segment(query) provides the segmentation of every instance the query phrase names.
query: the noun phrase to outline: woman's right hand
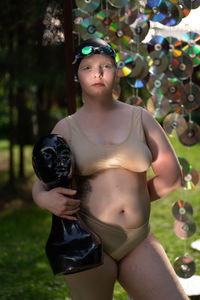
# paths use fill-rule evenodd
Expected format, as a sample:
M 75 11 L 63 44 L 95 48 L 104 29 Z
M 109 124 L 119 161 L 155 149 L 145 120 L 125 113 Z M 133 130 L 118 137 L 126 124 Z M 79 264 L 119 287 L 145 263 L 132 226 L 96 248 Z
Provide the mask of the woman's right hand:
M 38 203 L 39 201 L 41 207 L 48 210 L 54 214 L 54 215 L 71 220 L 75 220 L 78 219 L 74 216 L 72 216 L 72 215 L 78 212 L 80 208 L 80 200 L 70 198 L 70 196 L 72 197 L 76 194 L 76 190 L 69 189 L 61 187 L 57 187 L 50 190 L 49 191 L 45 190 L 39 192 L 38 197 Z

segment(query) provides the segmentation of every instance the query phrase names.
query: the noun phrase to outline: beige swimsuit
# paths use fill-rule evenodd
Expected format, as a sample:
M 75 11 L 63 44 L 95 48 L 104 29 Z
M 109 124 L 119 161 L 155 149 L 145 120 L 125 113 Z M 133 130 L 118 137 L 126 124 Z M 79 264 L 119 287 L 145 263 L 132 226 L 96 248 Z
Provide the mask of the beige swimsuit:
M 71 132 L 68 142 L 75 159 L 76 169 L 79 176 L 88 176 L 100 171 L 111 168 L 124 168 L 136 172 L 143 172 L 147 170 L 151 164 L 152 160 L 151 153 L 146 143 L 142 122 L 142 107 L 133 107 L 132 112 L 132 117 L 131 126 L 127 138 L 122 143 L 109 145 L 104 145 L 92 142 L 82 130 L 74 117 L 70 116 L 66 118 Z M 141 242 L 148 235 L 149 229 L 149 221 L 137 228 L 131 229 L 126 229 L 114 224 L 110 224 L 100 221 L 89 212 L 81 208 L 80 215 L 88 226 L 99 235 L 102 241 L 104 251 L 118 261 L 125 256 Z

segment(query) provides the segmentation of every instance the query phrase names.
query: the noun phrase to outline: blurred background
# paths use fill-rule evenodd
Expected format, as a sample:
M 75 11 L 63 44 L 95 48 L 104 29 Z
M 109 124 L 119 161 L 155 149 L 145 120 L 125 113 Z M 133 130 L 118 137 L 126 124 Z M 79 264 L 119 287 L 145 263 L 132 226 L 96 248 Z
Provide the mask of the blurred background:
M 200 146 L 200 80 L 200 1 L 180 0 L 163 1 L 103 0 L 88 1 L 84 0 L 65 1 L 35 0 L 30 2 L 23 0 L 0 2 L 0 271 L 0 300 L 27 299 L 70 299 L 68 291 L 62 277 L 54 277 L 49 266 L 44 249 L 51 225 L 51 214 L 38 208 L 32 201 L 31 190 L 35 177 L 32 167 L 32 148 L 38 138 L 49 133 L 58 120 L 72 113 L 82 105 L 79 85 L 73 75 L 72 62 L 72 51 L 82 40 L 92 37 L 99 37 L 108 41 L 117 52 L 117 63 L 118 67 L 117 80 L 113 95 L 116 100 L 126 102 L 132 105 L 139 105 L 149 110 L 163 127 L 176 152 L 182 167 L 184 181 L 182 187 L 163 199 L 152 204 L 151 227 L 153 232 L 163 245 L 172 264 L 178 259 L 179 265 L 175 267 L 180 277 L 185 280 L 183 284 L 192 287 L 187 292 L 191 299 L 199 299 L 198 281 L 188 281 L 200 275 L 199 250 L 191 248 L 191 243 L 199 240 L 200 212 L 199 198 Z M 115 289 L 114 300 L 129 299 L 117 282 Z M 190 256 L 190 264 L 183 264 L 182 256 Z M 178 222 L 183 222 L 186 229 L 174 229 Z M 153 174 L 149 169 L 148 177 Z

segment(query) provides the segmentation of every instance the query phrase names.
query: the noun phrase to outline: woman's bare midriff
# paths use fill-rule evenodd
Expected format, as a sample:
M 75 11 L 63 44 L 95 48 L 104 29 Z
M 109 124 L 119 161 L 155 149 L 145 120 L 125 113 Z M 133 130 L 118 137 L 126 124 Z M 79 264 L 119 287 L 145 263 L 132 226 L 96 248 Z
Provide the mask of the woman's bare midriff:
M 120 225 L 124 228 L 136 228 L 143 225 L 149 219 L 150 211 L 150 201 L 147 187 L 146 172 L 140 173 L 135 173 L 125 169 L 108 169 L 92 176 L 93 177 L 82 177 L 79 183 L 81 204 L 82 208 L 87 210 L 94 216 L 103 222 Z

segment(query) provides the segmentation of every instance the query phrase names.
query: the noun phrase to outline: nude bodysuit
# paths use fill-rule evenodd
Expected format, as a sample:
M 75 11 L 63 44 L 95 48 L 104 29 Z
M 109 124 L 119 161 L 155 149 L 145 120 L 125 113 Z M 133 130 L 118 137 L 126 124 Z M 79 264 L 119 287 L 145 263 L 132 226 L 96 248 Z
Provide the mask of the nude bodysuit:
M 109 145 L 104 145 L 92 142 L 82 130 L 73 116 L 66 117 L 71 131 L 71 135 L 68 141 L 70 147 L 75 159 L 76 170 L 79 176 L 88 176 L 100 171 L 111 168 L 124 168 L 136 172 L 144 172 L 150 167 L 152 160 L 151 153 L 146 143 L 142 122 L 142 107 L 133 107 L 131 125 L 127 138 L 122 143 Z M 148 222 L 137 228 L 131 229 L 125 229 L 115 224 L 110 224 L 103 222 L 95 217 L 89 212 L 82 209 L 80 211 L 80 216 L 91 229 L 99 235 L 102 241 L 104 251 L 118 261 L 126 255 L 140 243 L 147 235 L 149 231 L 149 222 Z
M 124 168 L 136 172 L 142 172 L 146 171 L 149 167 L 151 163 L 152 159 L 151 153 L 146 143 L 142 123 L 142 107 L 133 107 L 132 114 L 131 126 L 127 137 L 122 143 L 109 145 L 105 145 L 96 143 L 90 140 L 87 136 L 82 130 L 73 116 L 69 116 L 67 119 L 69 126 L 71 130 L 71 135 L 69 141 L 68 141 L 74 156 L 77 170 L 79 176 L 85 176 L 92 175 L 98 171 L 102 171 L 109 168 Z

